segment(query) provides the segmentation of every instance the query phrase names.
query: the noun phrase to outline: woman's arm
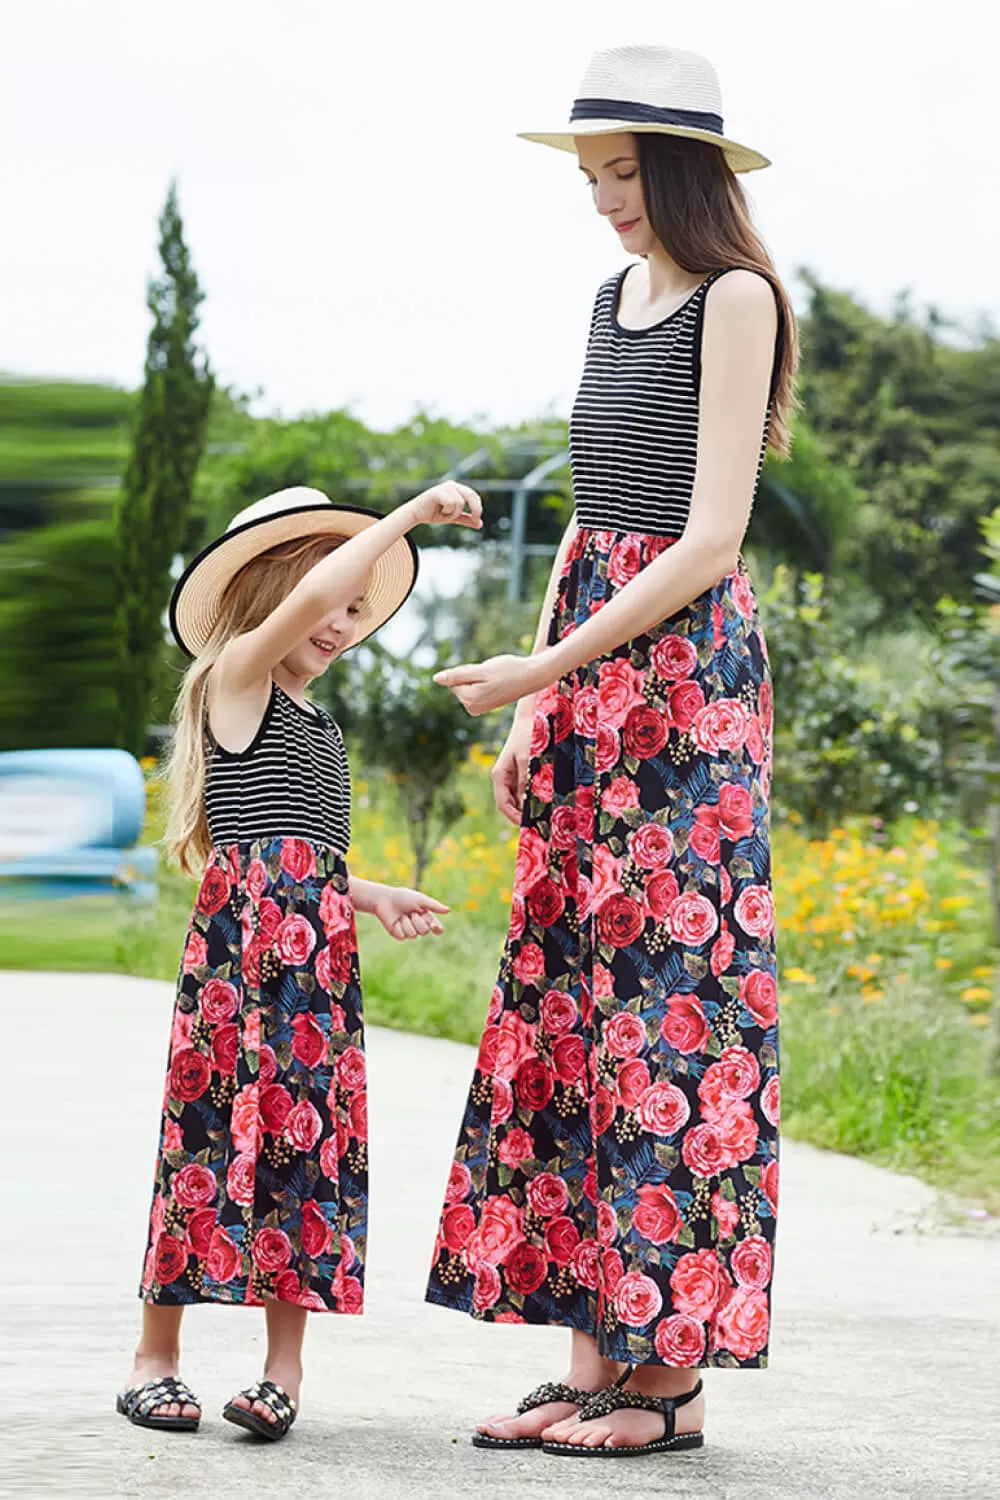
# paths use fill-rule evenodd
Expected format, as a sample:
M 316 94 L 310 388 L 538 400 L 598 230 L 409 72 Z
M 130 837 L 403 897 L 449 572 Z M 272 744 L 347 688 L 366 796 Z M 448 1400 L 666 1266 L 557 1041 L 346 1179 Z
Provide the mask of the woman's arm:
M 478 715 L 542 689 L 574 669 L 605 654 L 670 617 L 733 570 L 749 519 L 772 370 L 777 322 L 774 294 L 765 278 L 740 269 L 720 278 L 706 293 L 703 339 L 697 467 L 690 514 L 683 536 L 626 585 L 588 621 L 555 644 L 526 659 L 505 655 L 478 665 L 457 667 L 438 674 L 435 681 L 452 688 L 471 714 Z
M 518 700 L 510 733 L 491 771 L 496 807 L 515 826 L 519 825 L 527 777 L 536 698 L 536 693 L 530 693 Z M 550 620 L 566 555 L 576 535 L 577 525 L 574 517 L 565 530 L 554 559 L 540 612 L 532 653 L 540 653 L 547 645 Z
M 409 500 L 365 530 L 347 540 L 316 564 L 261 625 L 227 643 L 216 668 L 227 692 L 238 694 L 257 685 L 338 603 L 348 602 L 362 594 L 368 574 L 379 557 L 396 541 L 419 524 L 453 523 L 479 529 L 481 525 L 481 502 L 475 491 L 450 481 Z

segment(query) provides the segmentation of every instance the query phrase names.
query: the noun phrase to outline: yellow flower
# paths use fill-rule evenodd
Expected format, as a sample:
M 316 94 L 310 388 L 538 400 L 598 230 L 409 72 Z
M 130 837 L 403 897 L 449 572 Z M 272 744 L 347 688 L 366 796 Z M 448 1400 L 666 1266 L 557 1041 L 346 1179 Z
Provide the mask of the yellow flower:
M 989 1001 L 992 997 L 992 993 L 991 989 L 985 986 L 980 985 L 978 986 L 971 986 L 962 991 L 959 997 L 964 1003 L 973 1004 L 982 1001 Z
M 145 772 L 149 772 L 156 768 L 157 764 L 157 759 L 153 756 L 144 756 L 139 759 L 139 766 Z
M 973 968 L 972 972 L 973 978 L 990 979 L 993 977 L 993 967 L 990 965 L 981 965 Z
M 935 967 L 940 970 L 945 970 L 949 969 L 953 966 L 953 962 L 951 959 L 939 957 L 935 961 Z
M 788 982 L 793 983 L 799 983 L 812 986 L 816 983 L 816 976 L 806 971 L 799 967 L 792 967 L 784 970 L 782 977 Z
M 861 994 L 863 1003 L 868 1004 L 873 1003 L 882 999 L 884 992 L 878 987 L 867 985 L 862 988 Z
M 877 952 L 867 954 L 866 962 L 869 964 L 877 965 L 882 962 L 882 955 Z
M 972 1013 L 968 1018 L 969 1024 L 980 1027 L 985 1027 L 991 1025 L 991 1018 L 988 1013 L 984 1012 Z

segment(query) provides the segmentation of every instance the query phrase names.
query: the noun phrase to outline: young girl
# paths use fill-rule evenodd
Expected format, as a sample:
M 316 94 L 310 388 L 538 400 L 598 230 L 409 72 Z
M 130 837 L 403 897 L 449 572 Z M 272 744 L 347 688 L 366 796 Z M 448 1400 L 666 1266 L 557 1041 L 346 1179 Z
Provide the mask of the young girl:
M 595 205 L 635 260 L 599 287 L 570 440 L 576 511 L 556 560 L 532 657 L 503 657 L 438 675 L 475 714 L 519 699 L 514 728 L 493 772 L 498 808 L 521 828 L 510 931 L 451 1175 L 427 1297 L 489 1321 L 559 1324 L 574 1330 L 566 1382 L 539 1387 L 510 1415 L 485 1421 L 472 1441 L 490 1448 L 542 1447 L 557 1455 L 619 1457 L 701 1446 L 704 1404 L 698 1367 L 757 1368 L 766 1364 L 778 1171 L 777 1009 L 768 820 L 773 705 L 766 647 L 741 548 L 766 446 L 786 453 L 796 353 L 794 318 L 734 173 L 767 166 L 767 159 L 725 137 L 716 75 L 704 58 L 671 48 L 621 47 L 594 56 L 566 129 L 527 137 L 574 153 Z
M 188 568 L 174 592 L 170 623 L 181 646 L 194 658 L 178 698 L 167 845 L 189 874 L 204 871 L 185 945 L 174 1016 L 143 1286 L 143 1325 L 133 1371 L 117 1409 L 140 1426 L 194 1431 L 201 1404 L 177 1375 L 183 1306 L 202 1301 L 263 1306 L 268 1330 L 263 1379 L 236 1395 L 222 1413 L 229 1420 L 273 1441 L 284 1436 L 296 1417 L 307 1311 L 362 1312 L 367 1198 L 365 1059 L 354 911 L 370 912 L 399 940 L 440 933 L 445 906 L 419 892 L 352 878 L 344 861 L 350 837 L 348 771 L 340 729 L 305 697 L 306 684 L 385 622 L 405 600 L 416 576 L 416 550 L 407 534 L 418 523 L 481 526 L 480 498 L 467 487 L 445 482 L 386 515 L 335 505 L 315 489 L 288 489 L 250 506 Z

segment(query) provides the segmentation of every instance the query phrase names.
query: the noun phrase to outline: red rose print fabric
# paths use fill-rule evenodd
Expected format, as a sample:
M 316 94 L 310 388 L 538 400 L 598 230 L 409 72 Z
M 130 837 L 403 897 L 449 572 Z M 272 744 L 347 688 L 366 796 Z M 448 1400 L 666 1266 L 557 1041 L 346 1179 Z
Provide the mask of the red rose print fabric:
M 253 1304 L 276 1298 L 317 1311 L 362 1312 L 368 1197 L 366 1076 L 361 996 L 353 914 L 344 859 L 337 851 L 302 840 L 281 838 L 213 849 L 196 901 L 179 975 L 146 1258 L 140 1296 L 165 1306 L 201 1301 Z
M 775 943 L 769 846 L 772 703 L 768 660 L 751 584 L 741 560 L 737 571 L 652 632 L 563 679 L 539 698 L 516 868 L 510 928 L 446 1193 L 427 1297 L 483 1320 L 567 1325 L 594 1334 L 608 1359 L 676 1366 L 762 1367 L 767 1363 L 772 1261 L 778 1190 L 779 1091 Z M 549 637 L 553 641 L 581 623 L 671 542 L 668 538 L 580 529 L 564 567 Z

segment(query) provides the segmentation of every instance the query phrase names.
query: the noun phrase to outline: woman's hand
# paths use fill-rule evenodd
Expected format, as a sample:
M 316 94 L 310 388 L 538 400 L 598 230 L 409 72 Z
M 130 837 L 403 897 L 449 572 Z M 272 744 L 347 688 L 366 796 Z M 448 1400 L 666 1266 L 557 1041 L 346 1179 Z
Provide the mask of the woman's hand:
M 491 771 L 495 801 L 498 811 L 515 826 L 520 826 L 530 760 L 530 749 L 533 727 L 533 715 L 525 713 L 516 718 L 506 741 Z
M 430 934 L 441 935 L 444 930 L 436 914 L 447 914 L 450 909 L 433 898 L 413 889 L 381 886 L 374 893 L 369 910 L 382 924 L 391 937 L 401 941 Z
M 469 487 L 453 481 L 446 481 L 431 488 L 405 503 L 413 518 L 412 524 L 455 524 L 477 529 L 482 528 L 482 501 L 477 492 Z
M 527 657 L 501 655 L 477 664 L 461 665 L 438 672 L 433 678 L 436 683 L 451 689 L 470 715 L 478 716 L 530 695 L 548 685 L 544 675 L 543 653 Z

